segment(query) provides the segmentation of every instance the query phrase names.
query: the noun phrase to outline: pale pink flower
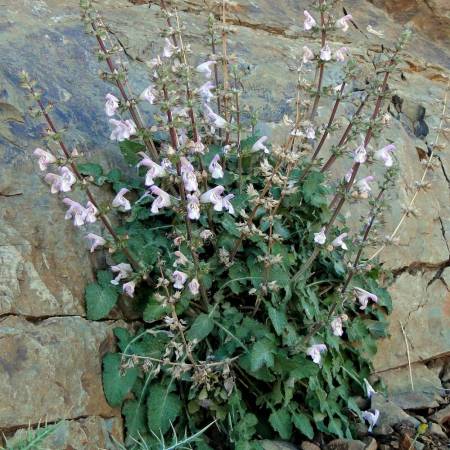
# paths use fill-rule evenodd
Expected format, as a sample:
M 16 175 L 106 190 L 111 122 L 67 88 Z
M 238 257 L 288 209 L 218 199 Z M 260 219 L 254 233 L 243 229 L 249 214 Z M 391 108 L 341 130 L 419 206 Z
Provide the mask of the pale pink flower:
M 326 43 L 322 49 L 321 47 L 320 54 L 320 59 L 324 61 L 330 61 L 331 59 L 331 50 L 328 43 Z
M 166 176 L 167 174 L 164 168 L 155 162 L 148 156 L 143 152 L 137 153 L 143 158 L 137 165 L 138 168 L 142 166 L 149 168 L 146 174 L 145 179 L 145 185 L 150 186 L 154 184 L 154 179 L 157 178 Z
M 90 201 L 88 201 L 84 212 L 84 219 L 85 223 L 95 223 L 96 221 L 96 216 L 98 212 L 98 211 L 94 204 Z
M 155 214 L 159 213 L 159 209 L 170 206 L 171 204 L 170 195 L 166 192 L 154 185 L 150 189 L 153 195 L 156 195 L 156 197 L 153 201 L 151 207 L 151 212 Z
M 120 211 L 125 212 L 131 210 L 131 205 L 129 201 L 123 196 L 129 192 L 130 191 L 126 188 L 122 188 L 117 194 L 113 200 L 112 202 L 112 206 L 118 208 L 119 210 Z
M 306 46 L 303 46 L 303 58 L 302 60 L 304 64 L 306 64 L 310 62 L 314 59 L 314 54 L 310 48 Z
M 304 18 L 305 16 L 304 25 L 304 30 L 307 31 L 311 30 L 311 29 L 317 25 L 317 24 L 315 20 L 308 11 L 304 10 Z
M 216 179 L 223 178 L 224 174 L 222 167 L 219 163 L 220 159 L 220 157 L 217 153 L 213 158 L 211 162 L 208 167 L 208 169 L 211 174 L 212 178 Z
M 119 285 L 120 280 L 127 278 L 132 274 L 133 270 L 130 264 L 126 263 L 119 263 L 119 264 L 111 266 L 110 265 L 110 269 L 112 272 L 117 274 L 115 278 L 111 280 L 111 284 L 115 285 Z
M 191 280 L 188 285 L 189 290 L 193 296 L 198 295 L 199 291 L 200 284 L 196 278 L 195 278 Z
M 60 170 L 61 175 L 57 175 L 52 173 L 47 173 L 44 178 L 47 183 L 51 184 L 51 193 L 54 194 L 60 192 L 67 192 L 71 191 L 72 185 L 76 182 L 76 178 L 72 171 L 68 167 L 62 166 Z
M 393 158 L 391 154 L 396 148 L 394 144 L 390 144 L 375 152 L 375 156 L 374 154 L 375 159 L 379 160 L 384 162 L 385 167 L 392 167 L 392 166 L 394 162 Z
M 110 139 L 112 140 L 116 140 L 120 142 L 130 138 L 130 136 L 136 134 L 136 127 L 135 123 L 131 120 L 121 120 L 109 119 L 110 123 L 116 128 L 111 132 Z
M 271 152 L 269 150 L 264 144 L 268 139 L 268 137 L 267 136 L 263 136 L 257 140 L 252 147 L 252 150 L 253 152 L 262 151 L 267 154 Z
M 314 233 L 314 242 L 320 245 L 321 245 L 325 244 L 326 240 L 325 228 L 323 228 L 319 231 L 321 232 Z
M 342 233 L 332 241 L 331 245 L 335 248 L 341 247 L 343 250 L 348 250 L 348 248 L 344 240 L 348 235 L 347 233 Z
M 362 144 L 356 148 L 354 152 L 354 161 L 358 163 L 363 164 L 367 159 L 367 153 L 365 148 L 363 144 Z
M 204 75 L 206 79 L 210 79 L 212 75 L 212 66 L 216 64 L 216 61 L 211 61 L 211 60 L 203 63 L 197 66 L 195 70 L 199 73 Z
M 187 279 L 187 274 L 181 271 L 174 271 L 172 275 L 174 284 L 173 285 L 175 289 L 183 289 L 185 283 Z
M 309 139 L 315 139 L 315 137 L 316 137 L 314 128 L 311 125 L 307 127 L 306 132 L 306 137 Z
M 215 127 L 216 128 L 222 129 L 226 127 L 227 123 L 227 121 L 223 118 L 217 114 L 210 108 L 208 104 L 204 103 L 204 107 L 206 110 L 206 114 L 208 118 L 210 125 Z
M 235 215 L 235 211 L 233 206 L 230 201 L 231 200 L 235 197 L 234 194 L 229 194 L 224 197 L 223 196 L 222 202 L 223 208 L 227 210 L 231 215 Z
M 197 179 L 193 165 L 189 162 L 187 158 L 183 157 L 180 157 L 180 170 L 185 188 L 187 192 L 194 192 L 198 190 L 198 183 Z
M 214 98 L 214 94 L 210 90 L 215 88 L 215 85 L 210 81 L 208 81 L 205 83 L 197 89 L 197 92 L 200 96 L 204 102 L 208 103 Z
M 354 287 L 355 292 L 359 302 L 361 306 L 360 307 L 361 310 L 365 310 L 368 305 L 369 300 L 374 301 L 372 302 L 378 303 L 378 298 L 376 295 L 369 292 L 363 289 L 358 287 Z
M 333 319 L 331 323 L 331 327 L 335 336 L 342 336 L 343 334 L 343 323 L 341 318 L 339 317 L 337 317 Z
M 353 172 L 353 167 L 349 169 L 345 175 L 344 178 L 347 183 L 349 183 L 351 179 Z
M 148 101 L 151 105 L 153 105 L 156 98 L 156 91 L 154 85 L 151 84 L 145 89 L 143 91 L 140 95 L 139 98 L 142 100 Z
M 79 152 L 78 152 L 77 148 L 73 148 L 72 153 L 71 151 L 71 156 L 74 158 L 79 156 Z
M 122 289 L 123 289 L 123 293 L 132 298 L 134 297 L 134 293 L 136 285 L 136 281 L 133 280 L 123 284 Z
M 65 215 L 65 219 L 68 220 L 73 218 L 74 225 L 78 227 L 84 225 L 85 213 L 85 208 L 79 203 L 74 201 L 69 198 L 64 198 L 63 203 L 70 206 Z
M 373 413 L 369 411 L 363 411 L 362 414 L 363 419 L 368 422 L 369 426 L 368 429 L 369 433 L 372 432 L 378 421 L 380 415 L 380 411 L 376 409 L 375 408 L 374 413 Z
M 212 203 L 214 206 L 214 210 L 218 211 L 222 211 L 223 207 L 223 200 L 222 195 L 224 191 L 224 187 L 220 185 L 219 185 L 207 191 L 200 196 L 200 202 L 203 203 Z
M 56 162 L 57 160 L 51 153 L 44 150 L 40 148 L 36 148 L 33 152 L 34 155 L 38 156 L 38 164 L 41 171 L 44 171 L 48 169 L 48 165 Z
M 341 93 L 342 89 L 342 87 L 343 83 L 342 83 L 338 85 L 336 85 L 333 89 L 336 94 L 337 94 Z
M 349 27 L 349 23 L 352 19 L 352 15 L 351 14 L 347 14 L 341 18 L 336 22 L 336 27 L 339 28 L 340 28 L 345 32 L 347 31 Z
M 348 55 L 348 48 L 346 47 L 342 47 L 335 51 L 335 57 L 337 61 L 344 62 L 346 58 Z
M 204 154 L 205 146 L 201 141 L 200 136 L 199 136 L 197 141 L 192 141 L 189 146 L 192 153 Z
M 116 112 L 119 107 L 119 99 L 109 92 L 105 97 L 106 98 L 105 107 L 105 111 L 106 115 L 110 117 L 114 116 Z
M 357 189 L 358 187 L 359 192 L 364 193 L 369 193 L 372 189 L 370 185 L 369 186 L 369 182 L 371 182 L 376 178 L 373 176 L 368 176 L 364 178 L 363 178 L 356 183 Z
M 314 363 L 319 364 L 320 364 L 321 360 L 321 353 L 326 352 L 328 347 L 324 344 L 316 344 L 311 346 L 306 350 L 307 355 L 311 357 Z
M 187 194 L 187 208 L 188 216 L 190 220 L 198 220 L 200 217 L 200 203 L 198 197 L 194 194 Z
M 200 235 L 201 239 L 205 241 L 212 238 L 215 235 L 208 229 L 206 229 L 201 232 L 200 231 Z
M 377 393 L 365 377 L 364 380 L 364 385 L 366 392 L 367 398 L 370 399 L 372 398 L 373 394 L 375 394 Z
M 85 236 L 90 242 L 90 252 L 93 253 L 97 247 L 103 246 L 106 242 L 104 238 L 93 233 L 89 233 Z
M 172 42 L 169 38 L 165 38 L 165 45 L 163 49 L 163 57 L 168 58 L 170 58 L 178 49 Z
M 174 256 L 175 255 L 177 259 L 175 261 L 173 265 L 173 267 L 177 267 L 179 265 L 187 265 L 189 261 L 188 258 L 180 251 L 178 250 L 174 252 Z

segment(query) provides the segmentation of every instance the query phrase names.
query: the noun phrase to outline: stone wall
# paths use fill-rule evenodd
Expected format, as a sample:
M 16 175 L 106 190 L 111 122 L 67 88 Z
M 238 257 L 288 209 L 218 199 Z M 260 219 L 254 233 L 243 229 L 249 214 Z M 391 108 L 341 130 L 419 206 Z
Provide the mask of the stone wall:
M 0 430 L 9 435 L 22 433 L 21 429 L 45 421 L 62 423 L 47 445 L 51 448 L 84 449 L 113 448 L 112 440 L 121 438 L 121 413 L 106 405 L 101 386 L 101 354 L 113 347 L 112 330 L 118 321 L 91 322 L 85 319 L 83 300 L 84 285 L 92 278 L 92 263 L 81 234 L 63 219 L 63 207 L 42 183 L 31 154 L 40 141 L 40 128 L 27 116 L 27 103 L 19 86 L 18 72 L 25 68 L 47 91 L 46 97 L 59 103 L 54 113 L 59 126 L 69 127 L 68 140 L 90 159 L 100 159 L 109 164 L 119 160 L 116 149 L 108 141 L 108 127 L 103 112 L 103 97 L 111 89 L 96 77 L 99 69 L 91 37 L 86 36 L 79 20 L 78 0 L 5 0 L 2 4 L 0 54 L 0 396 Z M 439 157 L 430 176 L 432 184 L 429 194 L 420 194 L 416 203 L 421 218 L 407 220 L 400 234 L 400 245 L 381 253 L 386 265 L 394 269 L 396 279 L 392 289 L 394 312 L 391 321 L 391 338 L 383 342 L 375 362 L 377 370 L 388 379 L 405 376 L 401 370 L 390 371 L 408 364 L 405 342 L 409 343 L 411 361 L 420 378 L 425 367 L 419 363 L 450 353 L 450 158 L 448 153 L 438 151 Z M 449 72 L 448 33 L 433 26 L 436 14 L 445 24 L 448 19 L 446 4 L 427 10 L 430 23 L 426 23 L 423 12 L 426 5 L 440 2 L 410 1 L 402 10 L 387 6 L 397 2 L 351 0 L 343 2 L 359 27 L 338 44 L 349 46 L 361 64 L 367 63 L 366 40 L 370 36 L 373 50 L 390 44 L 408 20 L 417 32 L 406 54 L 403 76 L 395 75 L 392 84 L 404 100 L 403 112 L 393 122 L 387 136 L 396 142 L 403 171 L 386 232 L 392 231 L 423 169 L 417 149 L 427 150 L 426 141 L 434 142 Z M 302 31 L 302 11 L 308 2 L 301 0 L 241 0 L 230 18 L 236 29 L 230 40 L 231 50 L 239 54 L 239 62 L 248 64 L 249 76 L 245 83 L 248 99 L 262 110 L 261 127 L 267 132 L 276 133 L 277 125 L 288 108 L 286 101 L 294 95 L 296 73 L 289 70 L 289 58 L 310 40 Z M 137 93 L 147 84 L 143 63 L 159 50 L 157 28 L 163 25 L 155 2 L 119 0 L 99 0 L 106 18 L 126 51 L 132 71 L 132 86 Z M 189 0 L 177 2 L 194 51 L 204 57 L 207 53 L 204 42 L 207 12 L 214 9 L 212 0 Z M 425 106 L 430 135 L 424 140 L 417 139 L 412 132 L 418 106 Z M 385 33 L 381 39 L 367 32 L 368 25 Z M 327 74 L 327 82 L 338 81 L 337 72 Z

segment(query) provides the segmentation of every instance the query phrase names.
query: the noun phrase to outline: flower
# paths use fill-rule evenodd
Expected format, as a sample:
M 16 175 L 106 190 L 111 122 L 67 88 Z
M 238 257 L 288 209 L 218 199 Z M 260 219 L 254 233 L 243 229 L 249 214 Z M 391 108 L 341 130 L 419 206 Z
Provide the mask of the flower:
M 331 50 L 327 42 L 322 49 L 321 47 L 320 54 L 320 59 L 324 61 L 328 61 L 331 60 Z
M 227 210 L 232 216 L 233 214 L 234 216 L 235 212 L 234 208 L 230 201 L 232 199 L 235 197 L 234 194 L 229 194 L 224 197 L 223 196 L 222 202 L 223 208 Z
M 136 167 L 138 168 L 142 166 L 148 167 L 149 169 L 146 174 L 145 179 L 145 185 L 150 186 L 154 184 L 154 178 L 163 177 L 168 174 L 167 173 L 164 168 L 156 163 L 149 157 L 143 152 L 139 152 L 138 155 L 142 156 L 142 160 L 138 163 Z
M 198 220 L 200 217 L 200 204 L 199 200 L 197 196 L 192 194 L 187 194 L 187 204 L 188 218 L 191 220 Z
M 192 295 L 198 295 L 200 286 L 198 280 L 195 278 L 189 282 L 188 287 Z
M 105 111 L 106 115 L 110 117 L 114 116 L 119 106 L 119 99 L 112 94 L 108 93 L 105 97 L 106 101 L 105 106 Z
M 119 264 L 111 266 L 110 267 L 110 268 L 113 273 L 117 273 L 116 277 L 112 280 L 111 279 L 111 284 L 116 285 L 118 285 L 120 280 L 129 277 L 132 273 L 133 270 L 130 264 L 126 263 L 119 263 Z
M 363 164 L 367 159 L 367 153 L 365 148 L 363 144 L 359 145 L 354 151 L 354 161 L 358 163 Z
M 90 201 L 88 201 L 84 212 L 84 221 L 88 223 L 95 223 L 96 221 L 96 216 L 98 212 L 98 211 L 94 204 Z
M 183 289 L 185 283 L 187 279 L 187 274 L 183 273 L 185 272 L 178 271 L 174 271 L 172 275 L 174 283 L 173 285 L 175 289 Z
M 208 81 L 205 83 L 197 89 L 197 93 L 198 93 L 204 102 L 208 103 L 214 98 L 214 94 L 210 90 L 215 88 L 215 85 L 210 81 Z
M 211 174 L 212 178 L 216 179 L 223 178 L 224 174 L 222 167 L 219 163 L 220 157 L 217 153 L 213 158 L 211 162 L 208 167 L 208 169 Z
M 145 100 L 149 102 L 152 106 L 153 105 L 156 97 L 156 91 L 154 87 L 155 86 L 151 84 L 141 93 L 139 97 L 141 100 Z
M 40 148 L 36 148 L 33 152 L 34 155 L 38 156 L 38 164 L 41 171 L 43 171 L 47 170 L 49 164 L 55 163 L 57 160 L 52 154 Z
M 356 291 L 356 295 L 361 306 L 360 305 L 360 310 L 365 310 L 368 305 L 369 300 L 371 300 L 376 303 L 378 303 L 378 298 L 376 295 L 369 292 L 363 289 L 358 287 L 354 287 L 355 291 Z
M 204 107 L 205 107 L 207 116 L 211 125 L 217 128 L 221 129 L 226 127 L 227 123 L 225 119 L 213 112 L 213 111 L 205 102 Z
M 179 265 L 184 265 L 188 264 L 189 260 L 188 259 L 181 251 L 178 250 L 174 252 L 174 253 L 177 258 L 174 263 L 173 266 L 173 267 L 177 267 Z
M 57 175 L 52 173 L 47 173 L 44 178 L 47 183 L 51 184 L 51 192 L 52 194 L 60 192 L 67 192 L 71 191 L 71 186 L 76 182 L 76 178 L 72 171 L 68 167 L 62 166 L 60 170 L 61 175 Z
M 136 127 L 135 123 L 131 120 L 124 120 L 126 121 L 120 120 L 110 119 L 109 122 L 116 128 L 111 132 L 110 139 L 112 140 L 116 140 L 120 142 L 126 139 L 129 139 L 131 135 L 136 134 Z
M 315 139 L 315 131 L 314 129 L 311 125 L 307 127 L 306 132 L 306 137 L 309 139 Z
M 168 58 L 170 58 L 173 54 L 173 53 L 177 51 L 178 49 L 171 41 L 169 38 L 165 38 L 165 45 L 163 49 L 163 57 Z
M 130 191 L 126 188 L 122 188 L 117 194 L 113 200 L 112 202 L 112 206 L 118 208 L 121 212 L 129 211 L 131 208 L 130 202 L 123 196 L 129 192 Z
M 346 47 L 342 47 L 337 50 L 336 49 L 335 56 L 337 61 L 344 62 L 346 57 L 348 54 L 348 48 Z
M 306 46 L 303 46 L 303 58 L 302 60 L 304 64 L 311 62 L 314 58 L 314 54 L 310 48 Z
M 374 393 L 375 394 L 377 393 L 371 385 L 366 378 L 363 379 L 366 392 L 367 398 L 371 399 Z
M 74 222 L 74 225 L 78 227 L 84 225 L 85 213 L 85 208 L 79 203 L 74 201 L 69 198 L 64 198 L 62 202 L 69 206 L 69 208 L 65 215 L 65 219 L 68 220 L 73 218 Z
M 102 246 L 107 242 L 104 238 L 93 233 L 89 233 L 84 237 L 90 241 L 91 248 L 90 246 L 90 252 L 93 253 L 96 248 L 100 246 Z
M 191 141 L 189 145 L 191 152 L 194 153 L 204 154 L 205 147 L 201 140 L 199 135 L 197 141 Z
M 179 130 L 178 137 L 177 135 L 178 139 L 179 146 L 184 147 L 188 140 L 188 137 L 187 132 L 185 128 L 180 128 Z
M 371 182 L 376 178 L 373 176 L 368 176 L 364 178 L 363 178 L 356 183 L 356 185 L 358 189 L 361 193 L 368 193 L 370 192 L 372 188 L 370 187 L 369 182 Z
M 342 336 L 343 334 L 343 325 L 341 317 L 337 317 L 331 321 L 331 327 L 335 336 Z
M 206 229 L 201 232 L 200 233 L 200 237 L 205 241 L 213 237 L 215 235 L 208 229 Z
M 322 228 L 319 233 L 314 233 L 314 242 L 321 245 L 325 244 L 326 240 L 325 228 Z
M 375 152 L 374 156 L 375 158 L 376 159 L 384 162 L 385 167 L 390 167 L 392 166 L 394 161 L 391 152 L 392 152 L 397 149 L 396 148 L 394 144 L 390 144 Z
M 311 357 L 314 363 L 319 364 L 320 364 L 321 360 L 321 353 L 327 351 L 327 346 L 324 344 L 316 344 L 311 346 L 306 350 L 307 355 Z
M 252 151 L 256 152 L 257 151 L 263 151 L 267 154 L 271 152 L 269 150 L 264 144 L 268 138 L 267 136 L 263 136 L 257 140 L 252 147 Z
M 216 61 L 209 60 L 197 66 L 195 70 L 199 73 L 204 75 L 206 79 L 210 79 L 212 75 L 212 66 L 216 64 Z
M 311 30 L 311 29 L 317 25 L 317 24 L 315 20 L 308 11 L 304 10 L 304 14 L 305 18 L 304 23 L 304 30 L 307 31 Z
M 341 18 L 336 22 L 336 27 L 338 28 L 342 28 L 342 31 L 345 32 L 348 30 L 349 26 L 348 22 L 349 23 L 352 19 L 352 15 L 351 14 L 347 14 Z
M 198 190 L 198 184 L 197 179 L 194 168 L 187 158 L 183 157 L 180 157 L 180 170 L 182 177 L 185 189 L 189 192 L 194 192 Z
M 124 293 L 128 296 L 132 298 L 134 297 L 134 293 L 136 285 L 136 281 L 133 280 L 126 283 L 122 286 L 123 292 Z
M 224 191 L 224 187 L 220 185 L 219 185 L 207 191 L 200 196 L 200 202 L 203 203 L 212 203 L 214 206 L 214 210 L 218 211 L 222 211 L 223 207 L 223 200 L 222 195 Z
M 342 233 L 331 242 L 333 243 L 331 243 L 334 248 L 340 247 L 341 248 L 344 250 L 348 250 L 348 248 L 344 240 L 346 238 L 348 234 L 346 233 Z
M 171 204 L 170 195 L 166 192 L 154 185 L 150 189 L 152 193 L 153 194 L 157 196 L 153 201 L 151 207 L 151 212 L 155 214 L 159 213 L 159 209 L 170 206 Z
M 369 426 L 368 431 L 371 432 L 376 425 L 380 415 L 380 411 L 376 409 L 375 408 L 374 413 L 373 413 L 369 411 L 363 411 L 362 414 L 363 419 L 368 422 Z

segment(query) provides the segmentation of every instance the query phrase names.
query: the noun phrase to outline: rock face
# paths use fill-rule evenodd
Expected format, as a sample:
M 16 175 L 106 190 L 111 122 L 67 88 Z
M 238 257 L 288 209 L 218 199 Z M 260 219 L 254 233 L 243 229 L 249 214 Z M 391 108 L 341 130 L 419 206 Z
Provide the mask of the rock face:
M 86 35 L 79 20 L 78 3 L 72 0 L 7 0 L 2 3 L 0 59 L 0 315 L 6 315 L 0 323 L 0 394 L 0 431 L 35 424 L 42 419 L 67 421 L 57 434 L 57 444 L 50 440 L 49 448 L 109 448 L 104 430 L 117 430 L 119 413 L 110 409 L 103 398 L 100 377 L 100 355 L 110 344 L 112 323 L 91 323 L 84 319 L 83 291 L 85 283 L 92 278 L 92 264 L 82 236 L 63 220 L 64 212 L 60 200 L 49 194 L 31 158 L 32 149 L 41 144 L 41 128 L 27 116 L 27 103 L 19 86 L 18 72 L 26 68 L 46 91 L 45 98 L 58 102 L 53 115 L 59 127 L 70 127 L 65 137 L 69 147 L 77 146 L 91 160 L 100 159 L 108 164 L 119 160 L 117 149 L 108 142 L 109 130 L 103 112 L 103 97 L 111 88 L 97 78 L 99 68 L 92 39 Z M 368 63 L 365 45 L 369 37 L 375 50 L 392 43 L 404 23 L 412 23 L 417 31 L 413 42 L 404 54 L 403 76 L 394 73 L 391 84 L 403 101 L 401 111 L 392 118 L 387 137 L 395 141 L 402 168 L 401 178 L 386 225 L 386 234 L 392 232 L 413 192 L 414 182 L 421 177 L 423 166 L 420 157 L 435 140 L 449 73 L 448 34 L 448 2 L 440 0 L 388 2 L 351 0 L 345 3 L 359 28 L 331 45 L 348 45 L 362 67 Z M 450 154 L 439 150 L 428 179 L 432 182 L 429 193 L 419 193 L 415 206 L 420 213 L 420 219 L 408 218 L 399 234 L 399 246 L 386 248 L 380 256 L 394 271 L 396 278 L 392 291 L 394 306 L 389 338 L 383 343 L 375 361 L 377 371 L 386 371 L 408 364 L 405 340 L 409 343 L 410 361 L 415 363 L 450 352 Z M 239 0 L 231 15 L 234 31 L 230 38 L 230 53 L 239 54 L 238 63 L 248 68 L 245 99 L 261 111 L 261 129 L 276 134 L 283 114 L 290 112 L 289 100 L 295 91 L 296 73 L 289 71 L 291 56 L 300 54 L 303 45 L 318 46 L 302 32 L 303 9 L 310 3 L 304 0 L 260 1 Z M 146 84 L 146 71 L 143 63 L 159 50 L 158 28 L 163 24 L 156 1 L 146 2 L 122 0 L 100 0 L 98 4 L 129 58 L 132 89 L 139 93 Z M 205 34 L 207 14 L 215 11 L 214 1 L 191 0 L 176 2 L 198 62 L 207 56 Z M 425 120 L 431 133 L 419 140 L 414 134 L 420 121 L 417 112 L 425 108 Z M 341 78 L 338 72 L 326 73 L 326 84 L 337 84 Z M 381 38 L 367 32 L 367 25 L 385 33 Z M 320 120 L 325 120 L 326 107 L 319 109 Z M 86 434 L 86 444 L 76 443 Z

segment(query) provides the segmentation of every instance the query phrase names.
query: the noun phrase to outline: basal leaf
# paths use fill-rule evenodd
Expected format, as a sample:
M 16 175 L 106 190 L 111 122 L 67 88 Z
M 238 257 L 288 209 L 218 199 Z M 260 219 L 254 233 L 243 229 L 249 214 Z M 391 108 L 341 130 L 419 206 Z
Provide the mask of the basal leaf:
M 160 384 L 152 384 L 149 389 L 147 405 L 147 419 L 150 430 L 158 436 L 167 432 L 180 414 L 182 405 L 179 397 L 175 394 L 169 391 L 169 389 Z
M 102 286 L 97 283 L 91 283 L 86 286 L 85 294 L 87 317 L 90 320 L 98 320 L 107 316 L 116 303 L 118 298 L 118 293 L 114 286 L 111 285 L 107 286 Z
M 287 409 L 281 409 L 276 411 L 272 412 L 269 418 L 269 421 L 274 430 L 278 432 L 281 438 L 287 440 L 291 438 L 292 432 L 292 423 L 290 414 Z
M 264 366 L 269 368 L 274 366 L 274 356 L 276 349 L 274 343 L 266 339 L 262 339 L 254 344 L 251 350 L 251 369 L 255 371 L 259 370 Z
M 214 327 L 214 322 L 212 318 L 207 314 L 200 314 L 194 321 L 190 327 L 186 334 L 187 339 L 191 341 L 195 339 L 198 341 L 202 340 L 210 334 Z

